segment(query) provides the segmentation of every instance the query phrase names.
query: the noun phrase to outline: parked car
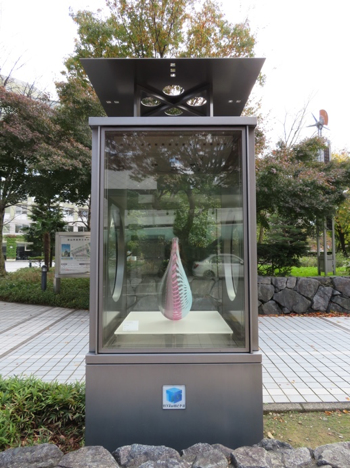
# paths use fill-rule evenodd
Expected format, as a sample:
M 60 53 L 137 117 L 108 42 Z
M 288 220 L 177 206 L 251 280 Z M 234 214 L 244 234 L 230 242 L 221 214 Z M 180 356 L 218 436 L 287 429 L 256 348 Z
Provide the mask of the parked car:
M 244 265 L 243 259 L 235 255 L 225 254 L 213 254 L 208 257 L 202 261 L 194 262 L 192 269 L 193 276 L 210 278 L 213 277 L 225 277 L 225 265 L 231 269 L 232 276 L 239 277 L 243 277 L 243 263 Z

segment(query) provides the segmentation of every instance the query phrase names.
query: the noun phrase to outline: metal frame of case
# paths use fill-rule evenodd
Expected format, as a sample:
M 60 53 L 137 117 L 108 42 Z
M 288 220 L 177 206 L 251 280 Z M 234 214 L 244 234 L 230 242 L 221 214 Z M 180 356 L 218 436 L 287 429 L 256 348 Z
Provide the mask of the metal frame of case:
M 123 445 L 138 443 L 154 445 L 167 445 L 177 449 L 185 448 L 197 442 L 220 443 L 233 448 L 258 442 L 262 437 L 262 378 L 261 355 L 258 350 L 257 280 L 256 265 L 255 180 L 254 139 L 255 117 L 187 117 L 183 119 L 176 117 L 109 117 L 89 119 L 93 134 L 91 251 L 90 324 L 90 337 L 89 352 L 86 358 L 86 445 L 100 444 L 111 450 Z M 185 349 L 178 350 L 148 349 L 142 353 L 140 349 L 118 350 L 102 349 L 100 317 L 101 309 L 103 259 L 102 250 L 103 185 L 102 180 L 102 149 L 105 130 L 121 129 L 142 130 L 148 129 L 181 131 L 184 127 L 188 129 L 228 129 L 241 130 L 243 139 L 243 184 L 245 272 L 246 349 L 205 350 Z M 165 411 L 161 404 L 161 385 L 181 383 L 186 386 L 186 411 Z

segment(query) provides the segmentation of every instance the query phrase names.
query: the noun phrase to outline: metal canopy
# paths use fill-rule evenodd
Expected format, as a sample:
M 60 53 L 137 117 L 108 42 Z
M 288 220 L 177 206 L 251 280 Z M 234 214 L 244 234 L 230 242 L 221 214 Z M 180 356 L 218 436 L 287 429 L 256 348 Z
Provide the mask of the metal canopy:
M 181 115 L 186 116 L 240 116 L 262 67 L 265 59 L 259 58 L 202 58 L 188 59 L 184 58 L 170 59 L 81 59 L 84 68 L 108 117 L 153 116 Z M 184 90 L 180 94 L 175 95 L 180 89 Z M 172 86 L 166 90 L 168 94 L 164 93 L 164 88 Z

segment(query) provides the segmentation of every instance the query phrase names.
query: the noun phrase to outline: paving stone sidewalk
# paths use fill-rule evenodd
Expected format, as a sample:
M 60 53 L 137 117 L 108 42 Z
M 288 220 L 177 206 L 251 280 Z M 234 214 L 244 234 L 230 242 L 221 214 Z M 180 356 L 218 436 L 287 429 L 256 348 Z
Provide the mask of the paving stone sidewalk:
M 263 355 L 263 403 L 301 404 L 320 403 L 350 403 L 350 317 L 266 317 L 259 317 L 259 331 L 260 349 Z M 72 382 L 85 380 L 85 356 L 88 350 L 88 333 L 89 315 L 87 311 L 0 302 L 0 374 L 5 377 L 16 375 L 33 375 L 47 381 Z

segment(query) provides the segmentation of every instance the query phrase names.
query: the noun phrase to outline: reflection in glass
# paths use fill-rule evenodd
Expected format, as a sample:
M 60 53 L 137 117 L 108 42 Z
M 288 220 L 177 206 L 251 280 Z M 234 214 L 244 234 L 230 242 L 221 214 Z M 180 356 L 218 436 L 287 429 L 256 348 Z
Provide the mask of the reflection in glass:
M 123 239 L 123 235 L 121 227 L 121 221 L 120 210 L 113 204 L 111 204 L 109 212 L 109 220 L 108 235 L 107 252 L 108 280 L 111 296 L 114 302 L 118 301 L 121 295 L 124 272 L 124 255 L 123 250 L 124 246 L 122 241 Z
M 103 301 L 104 316 L 113 317 L 113 321 L 102 319 L 101 326 L 108 322 L 109 328 L 103 331 L 102 347 L 111 352 L 166 348 L 170 350 L 213 349 L 246 350 L 246 316 L 244 300 L 244 279 L 245 271 L 243 233 L 242 132 L 238 130 L 143 130 L 137 131 L 113 130 L 105 132 L 104 161 L 104 190 L 107 207 L 105 224 L 109 231 L 105 239 L 104 260 L 107 273 Z M 165 294 L 168 283 L 174 237 L 178 239 L 177 260 L 182 269 L 178 271 L 178 288 L 182 287 L 181 308 L 177 308 L 176 300 Z

